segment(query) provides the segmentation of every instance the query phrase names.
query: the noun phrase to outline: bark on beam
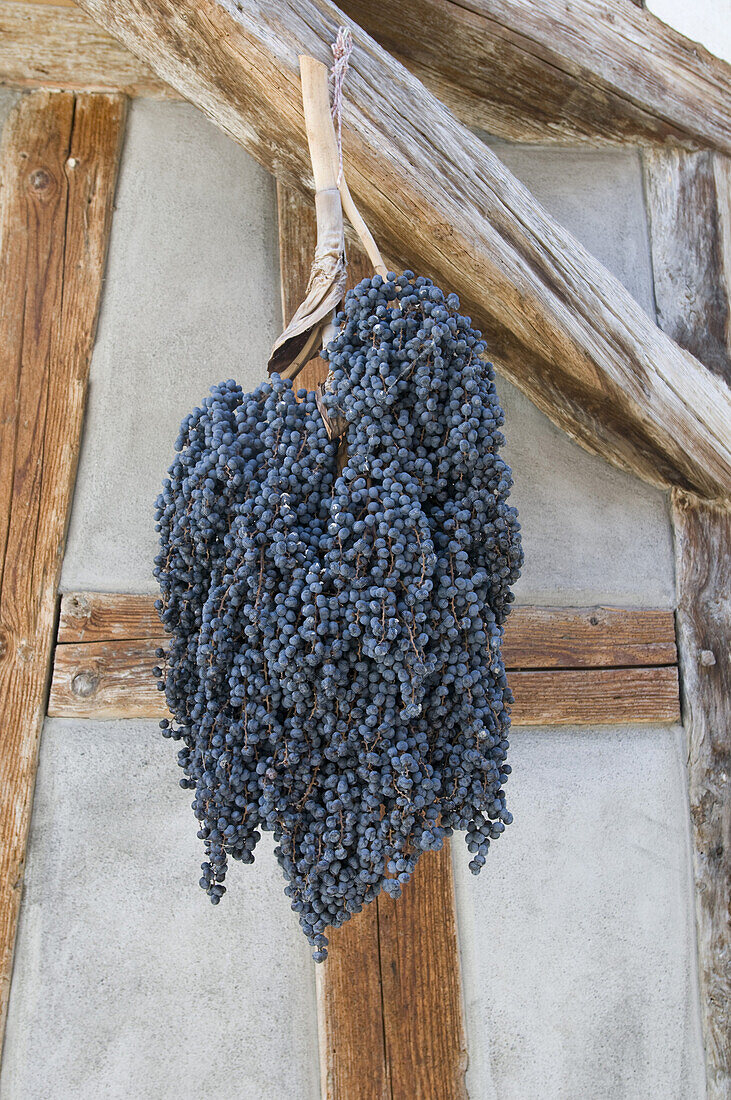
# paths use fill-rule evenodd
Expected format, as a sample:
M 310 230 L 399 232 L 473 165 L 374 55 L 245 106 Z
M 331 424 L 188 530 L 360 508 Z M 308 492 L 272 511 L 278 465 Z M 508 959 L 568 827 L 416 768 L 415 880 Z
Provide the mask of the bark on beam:
M 731 150 L 731 67 L 629 0 L 453 0 L 400 0 L 397 18 L 384 18 L 380 0 L 342 0 L 345 11 L 420 78 L 463 122 L 512 141 L 668 143 Z

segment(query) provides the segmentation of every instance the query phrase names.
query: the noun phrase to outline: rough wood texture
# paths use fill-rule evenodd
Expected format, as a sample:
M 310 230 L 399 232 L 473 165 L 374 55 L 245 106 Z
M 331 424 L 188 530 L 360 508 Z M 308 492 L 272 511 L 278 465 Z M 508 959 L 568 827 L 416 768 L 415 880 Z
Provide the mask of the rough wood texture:
M 156 77 L 149 68 L 75 7 L 52 3 L 22 2 L 15 0 L 0 0 L 0 84 L 26 88 L 38 87 L 92 91 L 121 91 L 133 96 L 177 98 L 177 94 L 167 85 Z
M 131 594 L 89 592 L 64 593 L 61 598 L 57 637 L 58 644 L 150 638 L 166 639 L 165 634 L 154 606 L 155 597 Z
M 512 725 L 591 725 L 653 722 L 662 723 L 679 721 L 680 715 L 677 667 L 660 667 L 646 668 L 567 669 L 540 671 L 515 671 L 510 673 L 509 681 L 515 696 L 512 717 Z
M 689 795 L 693 826 L 699 966 L 709 1100 L 727 1100 L 731 1093 L 731 929 L 729 914 L 731 884 L 731 512 L 712 507 L 678 491 L 673 494 L 678 595 L 677 626 L 682 685 L 683 718 L 688 740 Z
M 710 498 L 726 497 L 731 483 L 731 445 L 727 429 L 731 403 L 729 389 L 657 329 L 621 284 L 548 215 L 477 137 L 464 128 L 419 82 L 356 26 L 343 117 L 345 163 L 355 200 L 394 264 L 408 263 L 458 294 L 485 334 L 491 354 L 503 372 L 563 429 L 592 451 L 654 483 L 676 484 Z M 285 183 L 306 190 L 313 188 L 301 109 L 297 55 L 305 52 L 325 61 L 343 15 L 329 0 L 302 0 L 274 5 L 255 0 L 241 6 L 222 0 L 81 0 L 81 6 Z
M 329 932 L 330 955 L 316 970 L 320 1056 L 321 1092 L 323 1100 L 392 1100 L 392 1095 L 384 1025 L 380 957 L 378 902 L 368 905 L 343 926 Z
M 510 671 L 510 681 L 516 700 L 513 710 L 513 725 L 548 725 L 675 721 L 679 716 L 677 669 L 673 666 L 660 665 L 652 667 L 551 668 Z M 49 716 L 63 717 L 112 718 L 129 717 L 165 717 L 167 713 L 162 695 L 157 691 L 151 670 L 158 661 L 154 652 L 162 643 L 159 637 L 57 645 L 48 709 Z M 550 666 L 550 657 L 535 649 L 530 663 Z
M 626 609 L 599 607 L 578 609 L 517 606 L 506 622 L 503 654 L 507 669 L 547 668 L 586 668 L 669 665 L 677 663 L 674 616 L 672 612 L 660 609 Z
M 343 8 L 429 87 L 464 123 L 513 141 L 604 144 L 622 142 L 723 146 L 729 139 L 729 122 L 724 100 L 728 95 L 729 66 L 648 13 L 625 10 L 632 3 L 643 9 L 642 0 L 582 0 L 569 6 L 562 2 L 531 4 L 529 0 L 477 1 L 465 4 L 443 0 L 411 0 L 399 6 L 399 18 L 384 20 L 376 0 L 346 0 Z M 65 0 L 58 14 L 58 0 L 2 0 L 0 8 L 46 8 L 38 17 L 11 11 L 2 25 L 7 40 L 0 47 L 0 79 L 23 85 L 79 86 L 85 84 L 111 87 L 115 73 L 127 94 L 162 95 L 175 93 L 99 31 Z
M 503 653 L 509 669 L 605 667 L 671 665 L 677 663 L 674 612 L 659 609 L 579 608 L 560 608 L 517 606 L 507 620 Z M 117 593 L 80 592 L 63 594 L 61 601 L 57 640 L 60 644 L 150 638 L 164 639 L 165 635 L 154 608 L 154 597 Z M 308 367 L 314 374 L 325 371 L 322 362 L 316 359 Z M 357 277 L 357 266 L 352 277 Z
M 678 490 L 673 495 L 678 603 L 677 624 L 684 723 L 688 740 L 689 793 L 693 824 L 699 971 L 709 1100 L 727 1100 L 731 1095 L 731 929 L 728 906 L 731 895 L 731 786 L 731 652 L 731 515 Z M 731 160 L 718 154 L 686 154 L 671 150 L 644 155 L 658 320 L 660 325 L 695 353 L 709 369 L 731 378 Z
M 344 10 L 431 89 L 464 122 L 510 140 L 550 142 L 673 142 L 731 150 L 731 117 L 728 106 L 731 83 L 731 66 L 627 0 L 451 0 L 400 0 L 397 19 L 384 19 L 380 0 L 341 0 Z
M 80 439 L 89 363 L 94 336 L 125 111 L 124 97 L 35 92 L 21 99 L 6 123 L 0 155 L 1 222 L 0 293 L 0 648 L 0 904 L 0 1015 L 6 1008 L 41 725 L 43 718 L 53 641 L 57 586 Z
M 449 844 L 438 851 L 422 855 L 415 875 L 396 902 L 383 895 L 377 900 L 380 931 L 380 954 L 384 1020 L 393 1100 L 467 1100 L 465 1077 L 468 1062 L 461 990 L 452 863 Z
M 676 342 L 689 351 L 711 370 L 731 384 L 731 159 L 712 152 L 689 153 L 679 150 L 654 151 L 646 150 L 643 156 L 658 323 Z

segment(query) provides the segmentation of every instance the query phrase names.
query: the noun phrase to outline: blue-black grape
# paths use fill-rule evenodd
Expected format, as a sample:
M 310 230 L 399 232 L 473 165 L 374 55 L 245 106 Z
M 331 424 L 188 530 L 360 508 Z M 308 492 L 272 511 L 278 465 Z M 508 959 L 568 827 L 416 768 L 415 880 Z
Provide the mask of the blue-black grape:
M 504 791 L 511 696 L 501 654 L 503 628 L 523 559 L 516 509 L 508 504 L 512 471 L 499 454 L 504 419 L 479 331 L 430 280 L 408 273 L 366 279 L 348 294 L 336 319 L 337 335 L 322 354 L 330 366 L 323 407 L 345 419 L 346 464 L 339 470 L 338 442 L 330 440 L 315 397 L 276 375 L 247 395 L 233 380 L 222 383 L 182 423 L 175 457 L 157 504 L 159 613 L 171 640 L 155 671 L 173 717 L 161 723 L 163 735 L 180 743 L 181 786 L 191 791 L 206 855 L 200 882 L 215 905 L 221 900 L 229 857 L 250 864 L 263 829 L 273 832 L 289 898 L 318 961 L 326 957 L 326 928 L 340 925 L 383 891 L 398 897 L 424 850 L 439 849 L 454 830 L 465 831 L 473 873 L 481 871 L 490 842 L 511 822 Z

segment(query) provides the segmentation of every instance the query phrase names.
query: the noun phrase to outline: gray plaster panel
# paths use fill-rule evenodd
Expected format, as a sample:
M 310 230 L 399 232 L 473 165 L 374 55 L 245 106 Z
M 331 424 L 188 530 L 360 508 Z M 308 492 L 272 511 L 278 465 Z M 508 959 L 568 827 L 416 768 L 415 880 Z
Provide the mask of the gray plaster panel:
M 0 1088 L 3 1100 L 203 1100 L 315 1100 L 319 1097 L 314 962 L 283 891 L 284 882 L 268 843 L 263 843 L 254 866 L 232 868 L 229 893 L 215 909 L 197 885 L 202 852 L 188 793 L 179 789 L 174 747 L 162 740 L 156 723 L 140 721 L 100 722 L 54 719 L 44 726 Z
M 454 843 L 457 906 L 470 1058 L 468 1089 L 471 1100 L 660 1100 L 700 1100 L 705 1094 L 695 967 L 695 947 L 683 731 L 678 727 L 524 729 L 512 733 L 511 762 L 514 768 L 508 788 L 514 822 L 492 848 L 480 877 L 471 876 L 461 838 Z
M 22 94 L 14 89 L 4 87 L 0 87 L 0 129 L 4 125 L 11 110 Z
M 518 506 L 526 561 L 515 591 L 518 602 L 525 604 L 570 605 L 615 604 L 622 606 L 675 607 L 673 544 L 666 494 L 621 471 L 578 447 L 521 393 L 504 379 L 498 379 L 498 389 L 506 415 L 506 458 L 512 467 L 515 483 L 511 502 Z
M 570 231 L 630 292 L 651 317 L 655 319 L 652 270 L 641 166 L 638 152 L 634 149 L 614 150 L 563 149 L 516 145 L 490 139 L 489 144 L 509 169 L 528 189 L 557 221 Z
M 665 494 L 589 455 L 558 429 L 516 389 L 502 378 L 498 387 L 506 412 L 507 458 L 513 468 L 516 484 L 513 500 L 520 512 L 527 561 L 515 593 L 520 602 L 569 605 L 604 602 L 634 605 L 673 607 L 675 603 L 672 537 Z M 642 307 L 654 318 L 651 265 L 640 161 L 635 150 L 600 151 L 532 148 L 489 141 L 502 160 L 548 210 L 562 224 L 627 287 Z
M 252 158 L 212 126 L 197 110 L 186 105 L 137 100 L 131 106 L 120 174 L 102 310 L 92 364 L 88 411 L 62 580 L 62 589 L 155 590 L 151 571 L 156 545 L 152 507 L 170 459 L 181 418 L 204 398 L 211 384 L 233 376 L 249 389 L 264 377 L 269 351 L 281 324 L 274 183 Z

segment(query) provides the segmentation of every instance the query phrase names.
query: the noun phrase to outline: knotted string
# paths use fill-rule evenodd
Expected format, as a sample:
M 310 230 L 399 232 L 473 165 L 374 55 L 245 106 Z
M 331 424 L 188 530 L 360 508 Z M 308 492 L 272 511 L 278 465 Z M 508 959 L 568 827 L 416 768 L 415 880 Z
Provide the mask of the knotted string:
M 342 135 L 342 92 L 346 74 L 349 66 L 349 59 L 353 46 L 352 35 L 349 28 L 342 26 L 338 29 L 336 39 L 332 46 L 332 50 L 334 61 L 330 71 L 330 80 L 332 96 L 331 103 L 331 112 L 336 131 L 339 160 L 339 168 L 337 182 L 339 187 L 343 174 Z

